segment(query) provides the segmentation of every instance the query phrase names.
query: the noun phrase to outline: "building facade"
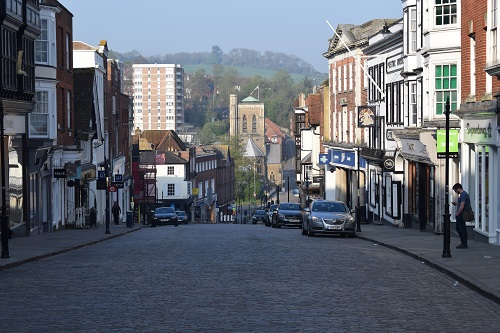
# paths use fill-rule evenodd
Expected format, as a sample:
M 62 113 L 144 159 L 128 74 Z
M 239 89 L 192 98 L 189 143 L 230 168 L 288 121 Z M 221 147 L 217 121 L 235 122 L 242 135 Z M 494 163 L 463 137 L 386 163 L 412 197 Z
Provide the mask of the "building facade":
M 8 243 L 9 229 L 16 233 L 29 235 L 34 224 L 30 203 L 29 170 L 30 161 L 28 153 L 28 127 L 29 115 L 35 108 L 33 100 L 35 93 L 35 41 L 41 33 L 39 0 L 23 0 L 21 1 L 1 1 L 0 6 L 0 54 L 2 65 L 0 72 L 0 112 L 3 123 L 0 141 L 0 167 L 2 188 L 6 189 L 2 198 L 1 211 L 2 217 L 1 222 L 2 258 L 9 258 Z
M 133 103 L 134 127 L 142 130 L 168 130 L 181 131 L 184 123 L 184 70 L 181 65 L 173 64 L 133 64 L 133 71 L 134 102 Z
M 500 208 L 499 204 L 500 192 L 499 180 L 500 160 L 499 148 L 500 144 L 500 81 L 500 54 L 497 46 L 500 41 L 500 37 L 497 32 L 500 22 L 498 14 L 498 0 L 490 0 L 474 1 L 468 0 L 461 0 L 461 42 L 462 48 L 461 57 L 462 79 L 461 84 L 460 105 L 456 113 L 461 118 L 460 180 L 465 190 L 469 193 L 475 214 L 475 221 L 469 224 L 474 232 L 473 236 L 485 238 L 491 244 L 500 245 Z

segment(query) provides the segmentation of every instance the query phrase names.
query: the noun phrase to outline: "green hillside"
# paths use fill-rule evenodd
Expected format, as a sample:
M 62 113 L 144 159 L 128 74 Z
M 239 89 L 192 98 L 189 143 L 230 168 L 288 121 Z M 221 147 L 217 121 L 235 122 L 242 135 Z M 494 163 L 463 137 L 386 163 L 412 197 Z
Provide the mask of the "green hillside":
M 272 78 L 276 71 L 271 70 L 254 68 L 245 67 L 231 66 L 234 68 L 240 73 L 242 77 L 248 78 L 258 76 L 268 79 Z M 193 74 L 200 69 L 204 69 L 207 74 L 212 75 L 213 65 L 183 65 L 184 70 L 188 74 Z M 309 75 L 306 76 L 313 81 L 315 85 L 319 85 L 329 77 L 326 73 L 323 75 L 317 75 L 313 76 Z M 291 76 L 295 83 L 300 82 L 306 75 L 304 74 L 298 74 L 290 73 Z

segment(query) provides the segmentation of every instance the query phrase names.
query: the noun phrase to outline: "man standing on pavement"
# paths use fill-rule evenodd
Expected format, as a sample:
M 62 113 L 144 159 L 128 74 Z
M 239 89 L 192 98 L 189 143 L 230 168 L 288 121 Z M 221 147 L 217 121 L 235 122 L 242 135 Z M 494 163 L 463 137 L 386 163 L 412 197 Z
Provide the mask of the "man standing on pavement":
M 119 225 L 119 216 L 121 212 L 121 210 L 120 206 L 119 206 L 117 201 L 115 201 L 113 207 L 112 206 L 112 211 L 114 219 L 114 221 L 115 225 Z
M 460 183 L 456 183 L 453 187 L 453 189 L 458 195 L 458 202 L 453 201 L 452 204 L 458 206 L 456 213 L 456 230 L 462 243 L 455 248 L 459 249 L 464 249 L 468 248 L 467 241 L 468 236 L 465 223 L 464 216 L 464 211 L 466 204 L 470 201 L 468 193 L 464 191 L 462 186 Z

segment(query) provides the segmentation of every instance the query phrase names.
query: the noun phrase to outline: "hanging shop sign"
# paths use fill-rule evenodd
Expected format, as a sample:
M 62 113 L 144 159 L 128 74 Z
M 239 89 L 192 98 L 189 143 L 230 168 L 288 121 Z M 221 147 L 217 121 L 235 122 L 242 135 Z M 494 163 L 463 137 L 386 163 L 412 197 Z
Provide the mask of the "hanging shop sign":
M 375 126 L 375 122 L 376 106 L 359 106 L 358 109 L 358 127 L 373 127 Z
M 458 148 L 459 130 L 448 130 L 449 136 L 449 152 L 448 158 L 458 158 Z M 446 130 L 436 130 L 437 152 L 437 158 L 446 158 Z
M 66 178 L 67 176 L 66 169 L 62 168 L 56 168 L 54 169 L 53 170 L 53 178 L 59 179 L 60 178 Z

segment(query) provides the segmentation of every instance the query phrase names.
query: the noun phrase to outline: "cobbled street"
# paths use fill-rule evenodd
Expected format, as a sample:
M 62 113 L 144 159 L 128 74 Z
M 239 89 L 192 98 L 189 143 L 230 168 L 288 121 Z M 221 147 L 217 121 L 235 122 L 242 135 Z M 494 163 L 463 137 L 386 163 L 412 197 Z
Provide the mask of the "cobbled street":
M 498 332 L 499 306 L 419 261 L 387 248 L 356 238 L 302 236 L 299 229 L 272 229 L 262 225 L 218 224 L 190 224 L 177 227 L 169 226 L 147 228 L 94 245 L 0 272 L 0 293 L 2 300 L 0 314 L 0 332 L 468 332 Z

